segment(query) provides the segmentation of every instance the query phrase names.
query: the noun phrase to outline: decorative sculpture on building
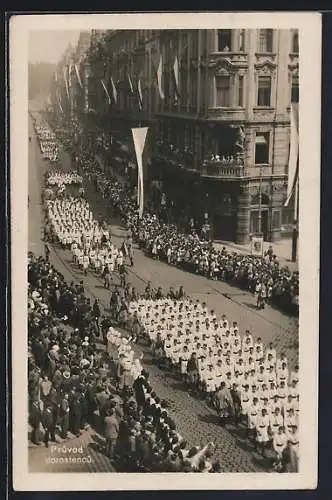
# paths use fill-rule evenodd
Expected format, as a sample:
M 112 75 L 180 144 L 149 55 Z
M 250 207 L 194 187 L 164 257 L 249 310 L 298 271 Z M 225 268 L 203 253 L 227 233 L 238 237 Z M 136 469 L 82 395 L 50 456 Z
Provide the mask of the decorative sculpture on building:
M 244 128 L 243 126 L 239 126 L 237 130 L 237 135 L 235 143 L 235 146 L 238 153 L 242 154 L 244 153 L 245 141 L 245 135 Z

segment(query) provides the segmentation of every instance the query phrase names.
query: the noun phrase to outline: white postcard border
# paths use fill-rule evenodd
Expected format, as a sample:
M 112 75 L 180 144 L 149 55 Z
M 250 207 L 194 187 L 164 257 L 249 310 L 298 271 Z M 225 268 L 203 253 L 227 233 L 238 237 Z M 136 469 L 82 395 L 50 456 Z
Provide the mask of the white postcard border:
M 318 360 L 319 324 L 320 176 L 321 15 L 317 13 L 284 13 L 214 13 L 116 14 L 16 15 L 11 19 L 9 47 L 10 63 L 10 154 L 11 193 L 12 331 L 12 367 L 13 457 L 13 488 L 18 491 L 150 490 L 194 490 L 311 489 L 317 487 L 318 438 Z M 39 30 L 134 29 L 151 28 L 213 29 L 222 26 L 226 28 L 298 28 L 300 33 L 300 185 L 300 228 L 299 241 L 300 301 L 299 333 L 300 355 L 300 398 L 301 418 L 299 435 L 301 449 L 300 472 L 292 474 L 258 473 L 191 474 L 173 473 L 152 474 L 100 473 L 28 473 L 27 412 L 27 279 L 27 247 L 28 235 L 27 212 L 28 160 L 28 77 L 28 31 Z

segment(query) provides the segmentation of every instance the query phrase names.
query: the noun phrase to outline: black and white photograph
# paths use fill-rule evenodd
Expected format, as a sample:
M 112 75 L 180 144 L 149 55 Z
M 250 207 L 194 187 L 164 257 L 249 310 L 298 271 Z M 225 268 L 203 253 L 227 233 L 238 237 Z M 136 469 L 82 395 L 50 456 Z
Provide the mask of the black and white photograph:
M 174 489 L 173 477 L 183 489 L 260 488 L 258 477 L 265 488 L 314 488 L 317 474 L 317 407 L 320 139 L 320 17 L 314 14 L 254 14 L 193 15 L 159 14 L 81 16 L 17 16 L 18 27 L 13 33 L 11 134 L 13 313 L 13 360 L 13 388 L 14 464 L 19 489 L 35 489 L 38 476 L 53 490 L 85 489 L 132 489 L 126 482 L 133 480 L 134 489 L 144 489 L 144 472 L 156 480 L 155 489 Z

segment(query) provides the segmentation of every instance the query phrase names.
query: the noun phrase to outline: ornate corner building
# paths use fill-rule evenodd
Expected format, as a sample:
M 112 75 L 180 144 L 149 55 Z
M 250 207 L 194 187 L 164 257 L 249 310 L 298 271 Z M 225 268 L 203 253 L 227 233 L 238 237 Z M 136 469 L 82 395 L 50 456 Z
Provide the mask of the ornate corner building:
M 123 30 L 93 31 L 88 38 L 80 39 L 78 47 L 71 56 L 81 76 L 81 85 L 76 77 L 70 88 L 69 108 L 62 114 L 69 116 L 72 122 L 84 124 L 84 140 L 98 147 L 110 162 L 134 166 L 131 135 L 131 126 L 144 125 L 149 127 L 150 186 L 149 191 L 151 196 L 163 195 L 172 200 L 182 213 L 187 213 L 200 220 L 208 213 L 216 239 L 229 240 L 242 244 L 248 242 L 251 234 L 261 231 L 266 241 L 277 241 L 281 236 L 282 223 L 292 223 L 291 210 L 287 212 L 282 208 L 286 197 L 290 131 L 290 107 L 299 99 L 299 65 L 298 34 L 296 30 L 249 29 L 217 30 Z M 173 64 L 176 56 L 178 66 L 178 81 L 174 81 Z M 164 97 L 159 93 L 162 84 Z

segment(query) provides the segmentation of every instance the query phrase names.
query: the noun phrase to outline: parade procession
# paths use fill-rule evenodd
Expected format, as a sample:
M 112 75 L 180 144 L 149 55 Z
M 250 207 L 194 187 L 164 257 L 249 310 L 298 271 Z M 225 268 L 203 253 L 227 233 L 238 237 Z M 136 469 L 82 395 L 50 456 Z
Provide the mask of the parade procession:
M 68 446 L 87 447 L 90 455 L 82 470 L 93 472 L 184 472 L 207 473 L 244 472 L 298 472 L 300 411 L 298 342 L 299 280 L 296 246 L 297 226 L 292 227 L 297 213 L 298 155 L 293 143 L 287 166 L 288 174 L 270 173 L 264 156 L 270 132 L 254 133 L 256 175 L 245 174 L 245 151 L 251 136 L 243 124 L 207 124 L 199 141 L 191 130 L 186 78 L 195 75 L 185 62 L 203 46 L 213 31 L 222 66 L 227 53 L 243 52 L 249 30 L 183 30 L 174 41 L 172 32 L 161 35 L 159 30 L 107 31 L 81 33 L 76 48 L 69 47 L 53 73 L 49 100 L 40 108 L 29 106 L 29 175 L 36 175 L 39 183 L 29 195 L 28 316 L 28 346 L 29 466 L 32 471 L 41 471 L 44 450 Z M 298 54 L 296 30 L 257 30 L 261 53 L 272 53 L 270 37 L 280 37 L 279 50 Z M 296 137 L 298 114 L 294 78 L 291 102 L 284 105 L 292 138 Z M 231 106 L 225 80 L 215 89 L 216 109 Z M 267 106 L 267 77 L 260 73 L 258 78 L 265 78 L 264 91 L 258 94 L 258 106 Z M 202 88 L 195 106 L 209 108 L 207 89 Z M 59 456 L 53 463 L 54 469 L 75 471 Z M 236 78 L 239 110 L 246 105 L 241 99 L 242 72 Z M 107 66 L 106 50 L 115 52 L 113 66 Z M 145 59 L 135 48 L 145 47 Z M 298 74 L 293 56 L 293 76 Z M 102 73 L 97 63 L 103 61 Z

